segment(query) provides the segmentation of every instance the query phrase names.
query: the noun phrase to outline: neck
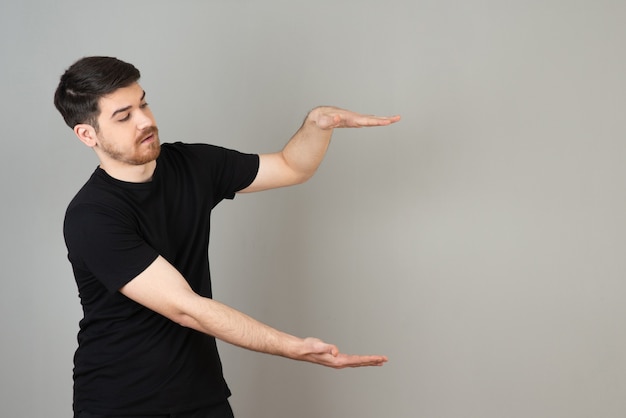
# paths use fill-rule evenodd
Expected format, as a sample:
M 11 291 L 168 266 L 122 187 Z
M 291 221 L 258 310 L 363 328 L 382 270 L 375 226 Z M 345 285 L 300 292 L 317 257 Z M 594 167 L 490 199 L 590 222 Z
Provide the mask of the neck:
M 101 160 L 100 164 L 100 168 L 104 170 L 108 175 L 118 180 L 134 183 L 145 183 L 151 181 L 156 167 L 156 159 L 142 165 L 130 165 L 114 161 L 105 161 Z

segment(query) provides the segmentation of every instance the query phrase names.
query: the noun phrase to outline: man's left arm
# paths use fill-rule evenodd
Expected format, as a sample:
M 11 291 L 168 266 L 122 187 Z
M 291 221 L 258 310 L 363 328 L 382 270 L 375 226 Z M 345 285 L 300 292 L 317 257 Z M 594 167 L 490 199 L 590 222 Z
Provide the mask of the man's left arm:
M 319 166 L 329 146 L 334 128 L 359 128 L 364 127 L 387 126 L 400 120 L 400 116 L 384 117 L 365 115 L 339 108 L 326 106 L 316 108 L 309 112 L 302 125 L 281 151 L 270 154 L 261 154 L 258 173 L 254 181 L 239 193 L 253 192 L 299 184 L 308 180 L 315 172 Z

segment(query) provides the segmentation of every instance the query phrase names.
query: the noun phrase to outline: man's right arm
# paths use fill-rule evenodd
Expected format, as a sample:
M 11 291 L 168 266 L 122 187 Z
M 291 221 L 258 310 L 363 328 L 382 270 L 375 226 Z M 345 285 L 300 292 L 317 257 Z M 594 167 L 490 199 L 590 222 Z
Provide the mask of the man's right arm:
M 282 332 L 262 323 L 239 311 L 212 299 L 203 297 L 194 292 L 180 273 L 160 255 L 148 268 L 120 289 L 120 293 L 179 324 L 213 336 L 228 343 L 251 350 L 319 364 L 335 368 L 370 366 L 380 366 L 388 360 L 385 356 L 373 355 L 351 355 L 340 353 L 337 347 L 315 338 L 301 338 Z

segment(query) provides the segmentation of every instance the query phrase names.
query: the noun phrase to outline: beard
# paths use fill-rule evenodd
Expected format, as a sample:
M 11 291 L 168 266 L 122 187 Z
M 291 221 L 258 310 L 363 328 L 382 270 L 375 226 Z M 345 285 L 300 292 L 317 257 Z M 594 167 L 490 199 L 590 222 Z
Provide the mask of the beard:
M 113 144 L 101 138 L 99 144 L 100 148 L 106 155 L 115 160 L 130 165 L 143 165 L 157 159 L 160 154 L 160 143 L 158 135 L 158 128 L 155 126 L 151 126 L 142 130 L 138 136 L 133 148 L 131 151 L 121 150 Z M 153 136 L 152 141 L 144 144 L 142 141 L 151 135 Z

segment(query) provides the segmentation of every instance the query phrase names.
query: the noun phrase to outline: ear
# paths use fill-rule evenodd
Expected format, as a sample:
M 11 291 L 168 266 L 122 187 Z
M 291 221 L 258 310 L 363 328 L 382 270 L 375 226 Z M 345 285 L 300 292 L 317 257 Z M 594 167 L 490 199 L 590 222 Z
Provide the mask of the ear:
M 87 124 L 79 124 L 74 127 L 74 132 L 80 141 L 86 145 L 92 148 L 97 145 L 97 137 L 95 129 L 91 125 Z

